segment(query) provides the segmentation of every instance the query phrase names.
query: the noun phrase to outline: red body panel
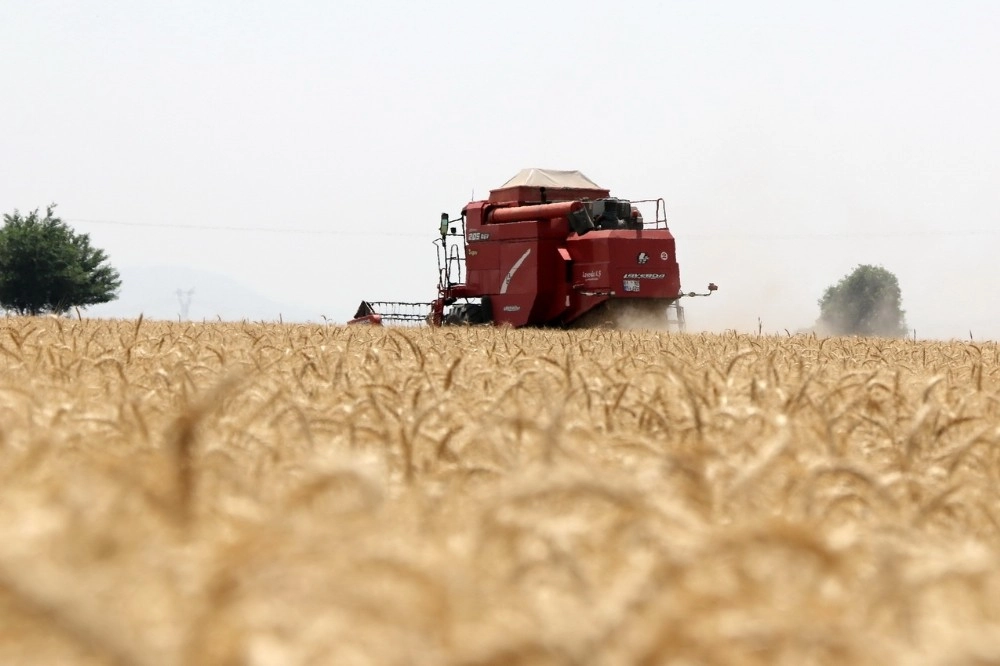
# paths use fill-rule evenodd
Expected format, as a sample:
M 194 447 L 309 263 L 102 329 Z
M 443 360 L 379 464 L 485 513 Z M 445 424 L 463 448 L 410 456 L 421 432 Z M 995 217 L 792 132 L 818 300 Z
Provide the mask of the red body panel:
M 490 299 L 493 323 L 520 326 L 566 325 L 608 299 L 653 299 L 667 303 L 680 297 L 680 279 L 674 238 L 668 229 L 629 229 L 595 230 L 580 236 L 572 231 L 566 216 L 571 210 L 582 206 L 578 202 L 550 203 L 556 197 L 533 188 L 519 187 L 493 193 L 490 200 L 471 202 L 465 209 L 466 283 L 442 289 L 441 300 L 466 297 Z M 572 190 L 575 196 L 595 199 L 609 196 L 607 190 Z M 511 207 L 512 195 L 519 204 L 530 201 L 534 204 Z

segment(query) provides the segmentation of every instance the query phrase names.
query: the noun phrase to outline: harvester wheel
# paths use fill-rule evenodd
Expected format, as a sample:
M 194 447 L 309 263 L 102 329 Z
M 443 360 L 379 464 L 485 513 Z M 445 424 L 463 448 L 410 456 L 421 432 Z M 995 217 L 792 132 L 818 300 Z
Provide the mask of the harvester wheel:
M 449 312 L 443 316 L 443 325 L 477 325 L 489 323 L 489 319 L 485 309 L 482 305 L 473 303 L 468 303 L 453 306 Z

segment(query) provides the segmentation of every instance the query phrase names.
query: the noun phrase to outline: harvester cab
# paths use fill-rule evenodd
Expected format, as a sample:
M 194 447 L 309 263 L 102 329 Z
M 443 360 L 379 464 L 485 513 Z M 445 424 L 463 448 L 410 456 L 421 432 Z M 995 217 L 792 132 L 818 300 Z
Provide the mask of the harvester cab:
M 373 323 L 485 324 L 521 326 L 599 326 L 685 329 L 685 318 L 681 298 L 711 295 L 718 287 L 710 283 L 707 293 L 682 292 L 674 238 L 668 227 L 664 199 L 623 200 L 615 197 L 579 172 L 526 169 L 492 192 L 487 199 L 469 202 L 457 218 L 443 212 L 435 242 L 439 274 L 437 299 L 427 303 L 364 302 L 351 323 Z

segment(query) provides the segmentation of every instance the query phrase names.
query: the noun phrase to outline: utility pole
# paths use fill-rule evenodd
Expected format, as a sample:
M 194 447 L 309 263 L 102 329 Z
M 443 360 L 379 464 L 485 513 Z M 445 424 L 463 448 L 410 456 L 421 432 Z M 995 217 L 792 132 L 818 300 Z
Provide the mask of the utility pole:
M 186 291 L 177 288 L 176 295 L 177 295 L 180 307 L 179 320 L 184 321 L 188 319 L 189 312 L 192 299 L 195 289 L 192 288 Z

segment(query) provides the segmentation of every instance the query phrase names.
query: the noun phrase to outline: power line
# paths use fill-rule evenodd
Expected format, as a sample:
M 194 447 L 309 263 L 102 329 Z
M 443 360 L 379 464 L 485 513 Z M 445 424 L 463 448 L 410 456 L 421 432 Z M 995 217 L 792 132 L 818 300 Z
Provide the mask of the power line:
M 983 236 L 1000 235 L 1000 228 L 993 229 L 943 230 L 932 231 L 920 230 L 897 232 L 851 232 L 768 234 L 734 234 L 723 232 L 708 234 L 687 234 L 682 231 L 676 234 L 682 240 L 724 240 L 747 241 L 872 239 L 927 238 Z M 141 228 L 178 229 L 196 231 L 225 231 L 234 232 L 365 237 L 373 236 L 427 239 L 433 237 L 433 230 L 428 233 L 396 232 L 371 228 L 363 230 L 323 229 L 226 225 L 199 225 L 193 224 L 133 222 L 99 219 L 78 219 L 66 220 L 74 223 L 97 224 Z
M 175 223 L 128 222 L 124 221 L 99 219 L 67 219 L 68 222 L 90 224 L 97 224 L 141 228 L 179 229 L 197 231 L 222 231 L 311 235 L 329 235 L 362 237 L 379 236 L 423 238 L 430 238 L 433 234 L 434 227 L 428 227 L 433 230 L 428 234 L 423 234 L 400 232 L 393 232 L 376 229 L 363 230 L 323 229 L 294 228 L 290 227 L 263 227 L 224 225 L 202 225 Z
M 1000 235 L 1000 229 L 972 229 L 968 230 L 885 232 L 847 232 L 799 234 L 729 234 L 724 232 L 715 234 L 679 234 L 680 238 L 687 240 L 726 240 L 749 241 L 795 240 L 878 239 L 925 238 L 960 237 Z

